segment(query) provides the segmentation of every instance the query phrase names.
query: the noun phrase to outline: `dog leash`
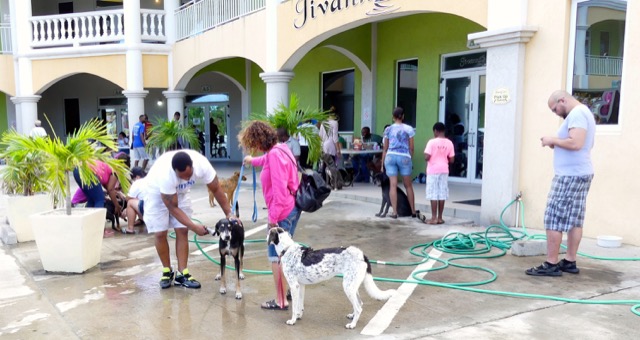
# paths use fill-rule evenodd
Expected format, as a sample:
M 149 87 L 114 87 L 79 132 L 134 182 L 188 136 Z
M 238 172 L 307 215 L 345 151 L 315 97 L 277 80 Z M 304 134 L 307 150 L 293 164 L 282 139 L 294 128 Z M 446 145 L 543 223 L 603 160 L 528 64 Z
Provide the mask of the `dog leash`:
M 253 169 L 253 204 L 254 202 L 253 210 L 252 221 L 256 223 L 258 216 L 258 212 L 256 198 L 256 189 L 257 185 L 256 178 L 256 172 L 254 167 Z M 236 211 L 235 211 L 237 203 L 241 182 L 244 172 L 245 165 L 243 163 L 240 170 L 240 174 L 237 186 L 234 195 L 232 205 L 232 214 L 236 216 Z

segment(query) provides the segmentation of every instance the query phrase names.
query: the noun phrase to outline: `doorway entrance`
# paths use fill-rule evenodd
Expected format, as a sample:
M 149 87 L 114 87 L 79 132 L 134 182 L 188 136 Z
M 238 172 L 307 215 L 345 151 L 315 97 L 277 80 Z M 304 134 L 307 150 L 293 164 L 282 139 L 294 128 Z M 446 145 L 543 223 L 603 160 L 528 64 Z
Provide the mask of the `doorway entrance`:
M 450 165 L 449 177 L 452 182 L 481 183 L 483 167 L 484 113 L 486 90 L 486 52 L 474 52 L 476 53 L 457 54 L 443 56 L 440 94 L 440 121 L 444 122 L 446 127 L 446 136 L 453 142 L 456 154 L 454 163 Z
M 200 141 L 200 146 L 191 148 L 198 150 L 210 160 L 229 160 L 231 157 L 231 151 L 228 145 L 228 139 L 229 131 L 228 127 L 229 117 L 229 112 L 228 95 L 224 94 L 210 94 L 206 95 L 187 96 L 187 108 L 185 116 L 185 126 L 189 126 L 195 129 Z
M 127 137 L 129 137 L 129 128 L 128 117 L 127 100 L 123 97 L 116 98 L 99 98 L 99 114 L 105 123 L 107 128 L 107 134 L 117 136 L 120 132 L 124 132 Z

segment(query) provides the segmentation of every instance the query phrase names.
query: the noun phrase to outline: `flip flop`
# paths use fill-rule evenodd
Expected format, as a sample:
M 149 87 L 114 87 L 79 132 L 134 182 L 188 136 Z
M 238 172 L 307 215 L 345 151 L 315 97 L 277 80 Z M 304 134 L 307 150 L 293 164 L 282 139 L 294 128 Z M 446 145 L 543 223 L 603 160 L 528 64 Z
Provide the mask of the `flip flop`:
M 437 224 L 443 224 L 446 222 L 443 220 L 439 220 L 441 221 L 437 221 Z
M 137 234 L 137 231 L 136 230 L 130 231 L 128 231 L 125 227 L 123 230 L 122 228 L 122 233 L 125 234 L 133 235 Z
M 284 311 L 288 310 L 288 306 L 286 306 L 282 308 L 276 303 L 275 299 L 266 302 L 261 305 L 262 310 L 263 309 L 272 310 L 280 310 Z

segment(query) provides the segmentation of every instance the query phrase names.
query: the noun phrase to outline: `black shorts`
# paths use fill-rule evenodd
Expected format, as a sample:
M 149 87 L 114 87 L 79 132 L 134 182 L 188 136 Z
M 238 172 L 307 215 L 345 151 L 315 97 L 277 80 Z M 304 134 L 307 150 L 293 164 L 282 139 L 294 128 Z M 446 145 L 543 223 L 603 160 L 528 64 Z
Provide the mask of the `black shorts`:
M 141 217 L 144 216 L 144 202 L 143 200 L 139 200 L 138 207 Z

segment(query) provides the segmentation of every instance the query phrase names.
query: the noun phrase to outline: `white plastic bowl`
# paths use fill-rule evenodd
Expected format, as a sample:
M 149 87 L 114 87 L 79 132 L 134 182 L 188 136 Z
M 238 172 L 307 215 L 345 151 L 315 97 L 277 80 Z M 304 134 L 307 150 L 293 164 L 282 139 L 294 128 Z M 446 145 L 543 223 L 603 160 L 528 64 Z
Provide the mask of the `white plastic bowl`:
M 597 237 L 597 242 L 598 246 L 610 248 L 616 248 L 621 246 L 622 241 L 622 237 L 606 235 L 602 235 Z

